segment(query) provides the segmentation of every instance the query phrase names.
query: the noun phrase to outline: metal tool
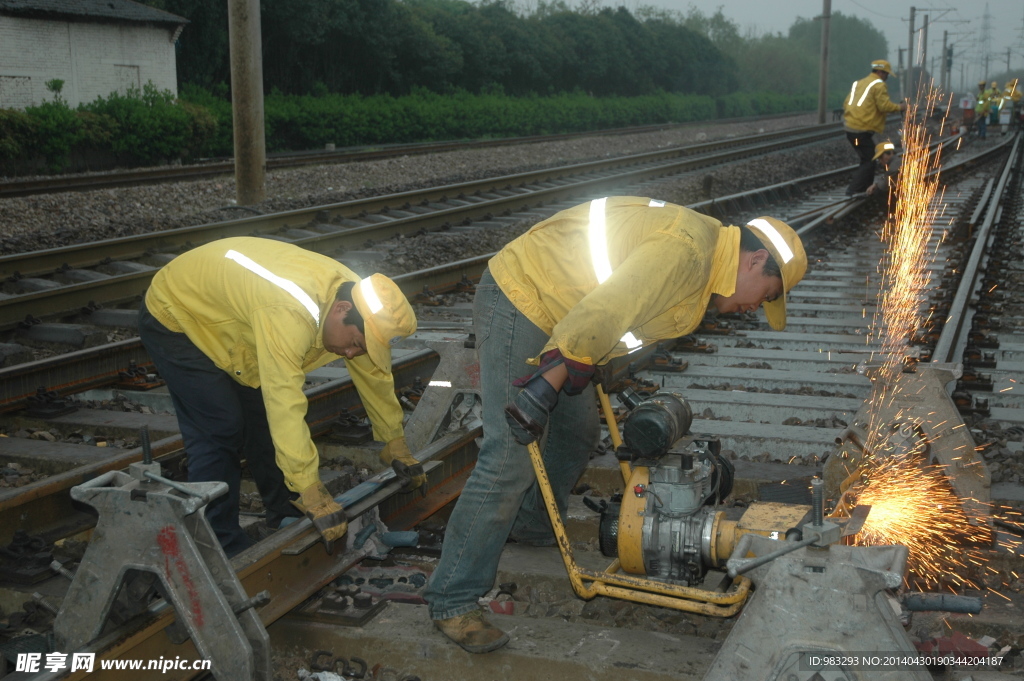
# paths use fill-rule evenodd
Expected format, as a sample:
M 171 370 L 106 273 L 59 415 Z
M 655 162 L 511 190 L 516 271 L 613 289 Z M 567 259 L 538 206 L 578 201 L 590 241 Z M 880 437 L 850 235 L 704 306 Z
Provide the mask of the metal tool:
M 146 432 L 143 436 L 144 461 L 130 465 L 128 473 L 113 470 L 71 489 L 72 498 L 96 508 L 99 517 L 90 542 L 55 621 L 54 630 L 60 650 L 81 650 L 100 635 L 116 596 L 126 579 L 141 572 L 152 573 L 162 584 L 164 594 L 203 658 L 210 660 L 213 673 L 221 681 L 267 680 L 271 679 L 269 636 L 254 608 L 266 600 L 247 596 L 205 516 L 205 505 L 228 490 L 225 482 L 179 483 L 161 477 L 159 463 L 153 463 Z

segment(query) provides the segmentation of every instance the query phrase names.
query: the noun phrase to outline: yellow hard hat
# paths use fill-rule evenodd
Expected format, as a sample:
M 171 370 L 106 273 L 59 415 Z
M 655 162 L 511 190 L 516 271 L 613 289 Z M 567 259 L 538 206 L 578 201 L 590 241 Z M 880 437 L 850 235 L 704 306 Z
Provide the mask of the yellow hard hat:
M 872 160 L 876 160 L 883 154 L 888 151 L 895 152 L 895 145 L 891 142 L 887 141 L 878 143 L 875 148 L 875 153 Z
M 993 88 L 993 89 L 998 87 L 998 85 L 996 81 L 992 81 L 991 84 L 991 88 Z
M 352 290 L 352 301 L 364 320 L 364 333 L 367 351 L 370 359 L 376 367 L 385 372 L 391 372 L 391 347 L 407 336 L 415 332 L 417 327 L 415 315 L 405 295 L 393 281 L 382 274 L 375 273 L 357 283 Z
M 871 65 L 871 71 L 883 71 L 891 75 L 893 74 L 890 63 L 885 60 L 874 60 Z
M 985 87 L 987 83 L 985 83 L 987 82 L 983 80 L 978 82 L 979 87 Z
M 760 240 L 779 266 L 783 283 L 784 293 L 774 300 L 763 303 L 767 320 L 773 329 L 781 331 L 786 328 L 786 295 L 805 275 L 807 268 L 807 257 L 800 238 L 790 226 L 775 218 L 764 216 L 753 219 L 746 225 Z

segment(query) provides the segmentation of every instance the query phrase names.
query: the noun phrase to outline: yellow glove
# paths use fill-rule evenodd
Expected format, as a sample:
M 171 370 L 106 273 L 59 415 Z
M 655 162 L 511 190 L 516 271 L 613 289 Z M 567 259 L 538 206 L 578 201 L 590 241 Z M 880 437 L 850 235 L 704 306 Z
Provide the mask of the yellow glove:
M 298 500 L 292 501 L 293 505 L 300 509 L 311 521 L 314 527 L 324 538 L 328 553 L 332 553 L 334 541 L 344 536 L 347 531 L 347 519 L 343 507 L 335 501 L 322 482 L 318 481 L 302 491 Z
M 426 482 L 426 477 L 421 463 L 414 458 L 403 436 L 392 440 L 386 444 L 380 455 L 380 460 L 386 465 L 390 465 L 399 479 L 405 481 L 404 490 L 410 491 L 418 488 Z

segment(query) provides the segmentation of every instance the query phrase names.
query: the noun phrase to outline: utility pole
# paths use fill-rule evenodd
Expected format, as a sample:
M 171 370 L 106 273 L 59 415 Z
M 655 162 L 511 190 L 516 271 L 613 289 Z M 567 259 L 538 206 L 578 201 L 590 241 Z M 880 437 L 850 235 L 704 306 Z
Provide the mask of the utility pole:
M 920 43 L 921 47 L 921 64 L 922 70 L 928 67 L 927 55 L 928 33 L 928 29 L 929 15 L 925 14 L 923 18 L 922 34 Z
M 989 63 L 991 54 L 989 47 L 991 40 L 991 17 L 988 4 L 986 2 L 985 11 L 982 20 L 981 33 L 980 40 L 983 57 L 984 69 L 982 79 L 987 81 L 989 77 Z
M 261 26 L 259 0 L 228 0 L 228 10 L 235 170 L 237 201 L 239 205 L 251 205 L 265 200 L 266 157 L 263 85 L 262 81 Z
M 915 16 L 916 8 L 912 6 L 910 7 L 907 58 L 907 67 L 901 82 L 901 86 L 903 98 L 908 98 L 910 95 L 910 88 L 909 77 L 913 67 L 914 59 L 914 34 Z
M 944 30 L 943 33 L 943 45 L 941 55 L 941 70 L 940 87 L 943 92 L 947 91 L 947 86 L 949 67 L 949 57 L 947 49 L 948 31 Z
M 821 46 L 819 89 L 818 116 L 818 123 L 823 125 L 826 121 L 825 117 L 826 113 L 829 55 L 829 39 L 831 4 L 831 0 L 823 0 Z
M 1008 72 L 1010 70 L 1011 50 L 1011 48 L 1007 48 L 1007 58 L 1006 56 L 1007 65 L 1006 67 Z

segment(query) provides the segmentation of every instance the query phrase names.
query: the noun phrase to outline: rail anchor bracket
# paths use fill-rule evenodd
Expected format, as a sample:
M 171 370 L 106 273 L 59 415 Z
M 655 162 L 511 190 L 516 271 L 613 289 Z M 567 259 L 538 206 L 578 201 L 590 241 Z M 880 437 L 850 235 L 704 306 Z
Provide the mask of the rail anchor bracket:
M 124 580 L 149 572 L 160 582 L 158 589 L 177 613 L 176 628 L 183 626 L 202 658 L 210 660 L 213 674 L 221 681 L 268 681 L 271 677 L 269 637 L 254 607 L 265 601 L 248 597 L 205 516 L 205 505 L 228 490 L 225 482 L 179 483 L 161 478 L 158 463 L 131 463 L 128 473 L 113 470 L 71 489 L 71 498 L 94 507 L 100 514 L 92 538 L 55 621 L 54 630 L 60 650 L 80 650 L 99 637 Z

